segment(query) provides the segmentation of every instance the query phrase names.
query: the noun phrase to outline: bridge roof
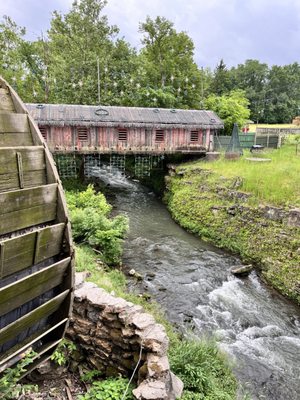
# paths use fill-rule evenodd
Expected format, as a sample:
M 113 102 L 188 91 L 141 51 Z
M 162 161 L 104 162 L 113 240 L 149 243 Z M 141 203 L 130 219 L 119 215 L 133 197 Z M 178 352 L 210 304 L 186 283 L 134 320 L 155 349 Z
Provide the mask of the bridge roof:
M 74 105 L 54 104 L 26 104 L 28 110 L 33 117 L 39 124 L 65 126 L 63 125 L 110 126 L 135 127 L 152 127 L 159 128 L 174 127 L 178 128 L 188 127 L 192 129 L 205 128 L 211 128 L 216 129 L 223 128 L 223 122 L 213 111 L 205 110 L 192 110 L 174 109 L 152 108 L 129 107 L 107 106 Z

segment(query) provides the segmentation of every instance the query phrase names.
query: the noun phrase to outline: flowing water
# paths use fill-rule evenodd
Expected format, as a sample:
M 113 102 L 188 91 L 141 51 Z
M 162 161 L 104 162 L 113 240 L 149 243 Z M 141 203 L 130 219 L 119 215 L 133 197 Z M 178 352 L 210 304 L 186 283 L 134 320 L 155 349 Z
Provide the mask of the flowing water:
M 194 335 L 200 336 L 213 334 L 217 339 L 219 346 L 233 359 L 236 376 L 251 395 L 251 399 L 284 400 L 300 400 L 300 310 L 262 282 L 254 271 L 245 279 L 236 278 L 230 272 L 232 266 L 240 265 L 241 261 L 236 257 L 207 244 L 180 228 L 171 218 L 164 205 L 151 193 L 137 182 L 133 182 L 123 177 L 116 171 L 111 174 L 105 169 L 97 169 L 93 173 L 109 184 L 115 195 L 115 204 L 118 211 L 127 214 L 130 221 L 130 231 L 125 244 L 124 263 L 143 275 L 143 289 L 159 302 L 170 320 L 183 331 L 192 331 Z

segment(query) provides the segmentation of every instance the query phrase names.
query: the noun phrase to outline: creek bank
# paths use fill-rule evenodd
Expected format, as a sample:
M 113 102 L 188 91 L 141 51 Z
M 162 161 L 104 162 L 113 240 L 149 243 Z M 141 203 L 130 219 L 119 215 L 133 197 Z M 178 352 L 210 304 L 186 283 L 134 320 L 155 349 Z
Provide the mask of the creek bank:
M 244 261 L 254 263 L 268 282 L 283 294 L 300 303 L 300 208 L 281 208 L 266 204 L 255 205 L 251 194 L 240 191 L 242 181 L 239 177 L 231 178 L 223 178 L 212 171 L 198 166 L 188 168 L 170 165 L 169 174 L 166 178 L 166 190 L 165 199 L 167 206 L 173 217 L 181 226 L 219 247 L 240 255 Z

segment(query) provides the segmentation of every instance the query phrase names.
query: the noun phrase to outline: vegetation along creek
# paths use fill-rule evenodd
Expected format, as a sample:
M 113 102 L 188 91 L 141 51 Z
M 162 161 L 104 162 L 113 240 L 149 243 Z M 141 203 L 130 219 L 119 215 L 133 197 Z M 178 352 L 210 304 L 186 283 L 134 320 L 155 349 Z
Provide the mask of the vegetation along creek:
M 110 173 L 106 168 L 94 170 L 95 174 L 108 184 L 115 195 L 115 205 L 118 211 L 128 215 L 130 223 L 130 231 L 125 244 L 123 263 L 143 276 L 143 280 L 140 284 L 132 280 L 130 284 L 132 290 L 146 291 L 161 304 L 171 322 L 185 333 L 199 337 L 214 335 L 221 349 L 227 353 L 233 361 L 236 375 L 254 399 L 282 400 L 299 398 L 300 313 L 298 308 L 262 282 L 254 271 L 249 277 L 242 279 L 234 277 L 230 271 L 232 267 L 241 264 L 239 258 L 209 245 L 185 231 L 174 222 L 163 204 L 147 189 L 139 183 L 128 180 L 117 171 Z

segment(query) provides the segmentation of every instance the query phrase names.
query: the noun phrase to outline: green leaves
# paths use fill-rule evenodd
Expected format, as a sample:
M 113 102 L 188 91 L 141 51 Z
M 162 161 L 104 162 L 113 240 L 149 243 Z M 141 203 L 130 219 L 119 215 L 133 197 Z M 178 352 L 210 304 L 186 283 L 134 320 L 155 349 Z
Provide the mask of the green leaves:
M 157 17 L 153 20 L 148 16 L 146 21 L 140 24 L 140 32 L 143 33 L 142 43 L 144 46 L 141 51 L 139 58 L 142 62 L 144 74 L 142 85 L 148 88 L 149 97 L 157 99 L 155 106 L 181 108 L 199 108 L 200 104 L 200 96 L 201 74 L 193 59 L 194 45 L 192 39 L 184 32 L 178 32 L 175 30 L 172 22 L 163 17 Z M 155 97 L 151 96 L 151 90 L 155 90 L 158 94 Z M 159 94 L 159 90 L 165 93 L 165 98 Z
M 96 193 L 93 187 L 90 184 L 85 191 L 79 192 L 66 192 L 66 197 L 70 212 L 73 238 L 78 243 L 84 242 L 89 244 L 101 253 L 102 260 L 109 265 L 119 263 L 122 255 L 122 246 L 123 238 L 128 229 L 128 221 L 127 217 L 120 215 L 113 218 L 108 217 L 112 207 L 106 201 L 104 195 L 100 193 Z
M 240 128 L 245 124 L 246 120 L 248 120 L 250 115 L 250 111 L 248 107 L 249 102 L 245 96 L 245 92 L 241 90 L 236 90 L 221 96 L 211 95 L 205 100 L 206 108 L 215 111 L 222 120 L 224 121 L 225 131 L 227 134 L 231 134 L 232 128 L 234 123 L 237 123 Z
M 83 396 L 79 396 L 78 400 L 93 400 L 97 399 L 102 400 L 119 400 L 124 398 L 124 400 L 133 400 L 134 398 L 132 394 L 133 387 L 131 384 L 128 389 L 125 397 L 123 397 L 128 385 L 128 380 L 125 378 L 110 378 L 105 380 L 97 382 L 97 381 L 93 382 L 92 388 Z
M 4 400 L 13 400 L 21 398 L 27 394 L 31 392 L 37 392 L 37 387 L 34 385 L 25 384 L 23 385 L 18 382 L 20 378 L 26 371 L 26 367 L 32 363 L 34 359 L 37 354 L 33 350 L 29 353 L 24 355 L 24 357 L 12 368 L 7 368 L 4 372 L 0 379 L 0 398 Z
M 217 348 L 216 344 L 212 342 L 184 340 L 172 346 L 169 352 L 169 358 L 172 371 L 182 379 L 184 383 L 184 394 L 182 400 L 188 400 L 192 399 L 199 400 L 203 399 L 226 400 L 232 400 L 236 398 L 236 381 L 231 373 L 225 360 Z
M 92 185 L 88 185 L 87 189 L 85 191 L 75 192 L 68 191 L 66 194 L 69 210 L 73 210 L 76 208 L 92 208 L 97 209 L 97 212 L 101 214 L 106 216 L 111 211 L 112 207 L 107 202 L 104 195 L 100 192 L 96 193 Z
M 62 366 L 66 365 L 68 363 L 70 355 L 76 350 L 76 345 L 72 342 L 66 339 L 63 339 L 59 344 L 55 351 L 54 352 L 51 356 L 51 360 L 55 362 L 57 365 Z

